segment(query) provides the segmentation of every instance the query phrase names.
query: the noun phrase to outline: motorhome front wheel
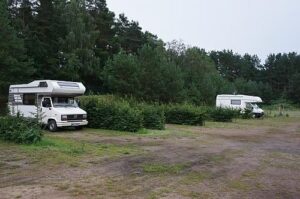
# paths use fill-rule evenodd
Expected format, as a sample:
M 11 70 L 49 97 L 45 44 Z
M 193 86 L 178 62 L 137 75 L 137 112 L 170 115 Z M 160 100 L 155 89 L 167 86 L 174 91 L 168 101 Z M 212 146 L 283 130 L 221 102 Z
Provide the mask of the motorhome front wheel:
M 48 123 L 48 127 L 51 132 L 53 132 L 57 131 L 57 125 L 55 121 L 54 120 L 50 120 Z

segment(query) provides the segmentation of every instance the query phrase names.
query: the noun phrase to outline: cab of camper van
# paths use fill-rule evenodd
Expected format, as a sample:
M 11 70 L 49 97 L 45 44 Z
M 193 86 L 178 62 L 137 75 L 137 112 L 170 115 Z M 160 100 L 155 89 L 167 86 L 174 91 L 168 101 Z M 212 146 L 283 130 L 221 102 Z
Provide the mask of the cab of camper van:
M 51 80 L 38 80 L 40 81 L 35 81 L 28 84 L 11 85 L 9 89 L 9 104 L 10 115 L 16 116 L 15 115 L 19 114 L 27 118 L 38 118 L 41 123 L 47 126 L 50 131 L 57 131 L 58 128 L 67 127 L 75 127 L 76 129 L 80 129 L 88 124 L 86 111 L 82 110 L 78 105 L 76 97 L 83 95 L 86 89 L 82 83 L 78 82 L 57 81 Z

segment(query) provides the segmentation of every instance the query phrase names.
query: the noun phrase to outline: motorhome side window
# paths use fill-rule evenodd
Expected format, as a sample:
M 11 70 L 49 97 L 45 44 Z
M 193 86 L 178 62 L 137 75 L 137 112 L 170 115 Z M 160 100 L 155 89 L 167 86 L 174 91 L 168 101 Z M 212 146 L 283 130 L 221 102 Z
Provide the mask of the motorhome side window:
M 241 100 L 231 100 L 231 105 L 241 105 Z
M 33 105 L 31 106 L 36 105 L 36 95 L 34 94 L 23 94 L 23 105 Z
M 44 98 L 43 103 L 42 101 L 42 106 L 46 108 L 52 107 L 51 106 L 51 102 L 50 98 Z

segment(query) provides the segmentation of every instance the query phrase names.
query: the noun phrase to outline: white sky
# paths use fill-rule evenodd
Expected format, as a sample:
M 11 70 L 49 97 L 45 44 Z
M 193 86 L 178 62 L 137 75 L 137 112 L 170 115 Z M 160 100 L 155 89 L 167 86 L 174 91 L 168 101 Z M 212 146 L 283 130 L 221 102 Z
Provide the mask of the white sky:
M 107 0 L 108 8 L 117 14 L 124 13 L 131 20 L 138 21 L 143 30 L 147 30 L 155 34 L 166 42 L 176 39 L 180 40 L 189 45 L 196 46 L 210 50 L 232 49 L 234 52 L 256 54 L 264 61 L 268 54 L 273 53 L 294 51 L 300 53 L 300 0 Z

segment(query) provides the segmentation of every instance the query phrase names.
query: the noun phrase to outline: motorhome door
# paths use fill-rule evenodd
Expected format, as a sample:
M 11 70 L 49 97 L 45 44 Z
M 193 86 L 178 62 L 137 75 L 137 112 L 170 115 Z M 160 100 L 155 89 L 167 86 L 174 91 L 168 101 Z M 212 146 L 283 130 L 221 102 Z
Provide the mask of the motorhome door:
M 52 104 L 51 97 L 43 97 L 43 98 L 41 102 L 41 113 L 40 118 L 41 116 L 42 123 L 46 124 L 48 123 L 48 119 L 52 117 L 52 108 L 53 108 Z

